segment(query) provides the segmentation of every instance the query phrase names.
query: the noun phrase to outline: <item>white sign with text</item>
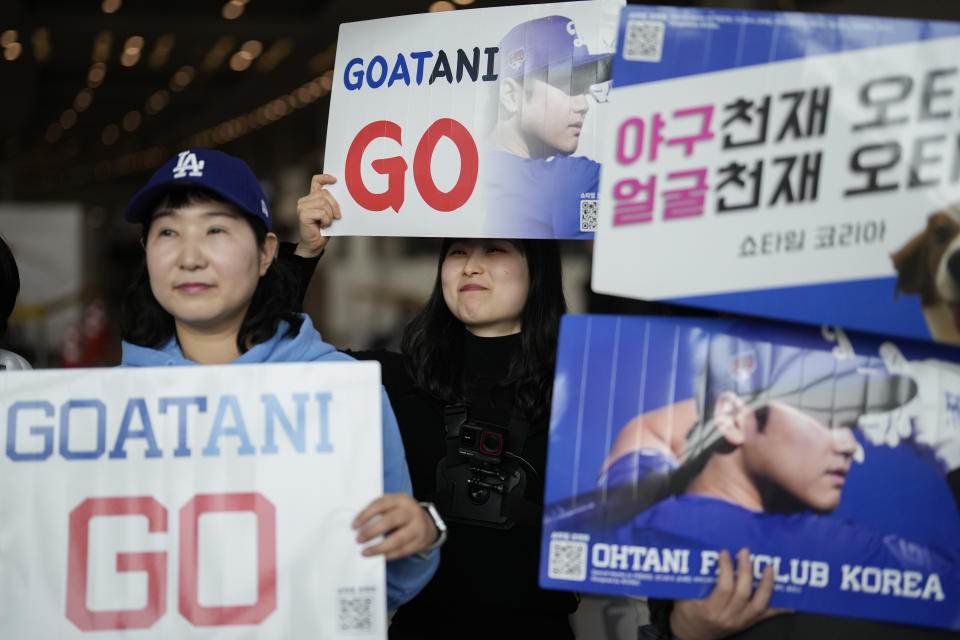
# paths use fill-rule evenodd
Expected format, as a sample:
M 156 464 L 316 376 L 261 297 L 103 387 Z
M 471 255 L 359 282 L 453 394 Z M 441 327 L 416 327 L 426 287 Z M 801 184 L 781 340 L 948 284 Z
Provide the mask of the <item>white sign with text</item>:
M 0 638 L 263 638 L 317 637 L 385 638 L 386 625 L 383 557 L 363 558 L 350 523 L 361 508 L 382 493 L 380 369 L 376 363 L 292 363 L 232 366 L 26 371 L 0 375 L 0 422 L 5 445 L 0 468 Z

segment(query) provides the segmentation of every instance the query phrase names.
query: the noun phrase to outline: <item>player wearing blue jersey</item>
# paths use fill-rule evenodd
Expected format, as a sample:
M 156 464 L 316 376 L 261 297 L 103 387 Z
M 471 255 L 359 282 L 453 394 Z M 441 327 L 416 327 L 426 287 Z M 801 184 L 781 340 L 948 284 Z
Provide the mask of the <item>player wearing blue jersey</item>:
M 487 232 L 492 236 L 540 238 L 590 238 L 593 234 L 581 232 L 581 199 L 595 204 L 599 185 L 599 163 L 584 157 L 574 157 L 590 104 L 589 94 L 595 99 L 605 99 L 605 84 L 609 77 L 610 54 L 591 54 L 570 19 L 562 16 L 550 16 L 519 24 L 506 34 L 500 44 L 495 123 L 489 137 L 482 170 Z
M 810 579 L 813 560 L 832 571 L 830 588 L 803 589 L 805 605 L 851 616 L 876 614 L 875 586 L 887 595 L 885 610 L 889 618 L 933 625 L 956 625 L 951 612 L 960 584 L 960 542 L 942 537 L 920 544 L 829 515 L 837 507 L 853 460 L 863 454 L 851 430 L 854 426 L 870 440 L 890 442 L 890 424 L 910 446 L 924 445 L 938 471 L 948 473 L 948 483 L 956 485 L 958 460 L 932 398 L 945 387 L 943 367 L 929 374 L 942 380 L 938 388 L 926 381 L 918 395 L 915 371 L 888 358 L 836 357 L 830 352 L 792 348 L 720 335 L 711 337 L 706 361 L 693 392 L 696 408 L 686 399 L 636 417 L 622 432 L 601 477 L 601 489 L 591 498 L 579 495 L 574 509 L 562 504 L 548 510 L 546 529 L 596 532 L 595 540 L 631 549 L 675 547 L 690 550 L 691 573 L 701 573 L 702 552 L 712 555 L 703 576 L 719 571 L 715 588 L 690 583 L 686 597 L 700 600 L 651 601 L 651 614 L 659 629 L 643 628 L 640 637 L 690 640 L 733 637 L 777 638 L 796 632 L 850 630 L 843 619 L 807 614 L 758 622 L 777 612 L 766 607 L 775 584 L 800 586 Z M 896 637 L 897 632 L 935 638 L 939 632 L 857 620 L 859 626 L 878 637 Z M 736 579 L 730 553 L 738 550 Z M 764 577 L 755 591 L 753 578 Z M 760 571 L 773 560 L 778 566 Z M 914 433 L 905 434 L 904 421 Z
M 804 589 L 805 602 L 812 607 L 853 616 L 875 612 L 876 599 L 856 597 L 858 593 L 872 593 L 874 578 L 887 596 L 888 616 L 925 624 L 952 625 L 950 606 L 960 585 L 960 544 L 948 549 L 916 544 L 893 535 L 881 535 L 862 526 L 825 515 L 837 508 L 853 459 L 862 452 L 850 428 L 859 427 L 866 417 L 888 414 L 916 397 L 917 385 L 908 377 L 889 374 L 880 358 L 851 357 L 840 359 L 829 353 L 716 336 L 711 340 L 700 402 L 700 418 L 687 434 L 682 464 L 660 488 L 679 493 L 641 511 L 613 534 L 616 539 L 638 545 L 655 538 L 660 546 L 673 542 L 697 553 L 708 549 L 738 550 L 738 578 L 734 579 L 730 555 L 715 558 L 721 574 L 711 594 L 692 588 L 690 596 L 704 599 L 652 605 L 653 615 L 673 636 L 687 640 L 728 637 L 776 613 L 766 608 L 774 583 L 810 582 L 810 566 L 804 571 L 800 564 L 777 566 L 760 573 L 749 557 L 779 558 L 787 550 L 794 561 L 815 560 L 835 571 L 829 590 L 825 585 Z M 897 596 L 910 599 L 910 617 L 897 612 Z M 813 628 L 832 628 L 815 616 L 799 616 L 800 626 L 814 620 Z M 764 577 L 753 592 L 753 577 Z M 842 592 L 843 608 L 835 606 Z

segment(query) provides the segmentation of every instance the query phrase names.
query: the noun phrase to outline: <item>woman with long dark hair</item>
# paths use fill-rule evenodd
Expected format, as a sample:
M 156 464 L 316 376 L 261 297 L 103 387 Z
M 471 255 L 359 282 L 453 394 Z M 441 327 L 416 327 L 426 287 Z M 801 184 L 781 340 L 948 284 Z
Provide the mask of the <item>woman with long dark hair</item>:
M 379 360 L 384 384 L 397 415 L 416 498 L 435 503 L 450 531 L 436 576 L 419 595 L 396 612 L 390 630 L 390 638 L 532 637 L 573 638 L 568 616 L 577 607 L 574 594 L 542 590 L 537 586 L 542 501 L 550 403 L 559 321 L 565 310 L 558 243 L 545 240 L 447 239 L 442 242 L 433 289 L 427 304 L 405 329 L 400 352 L 350 352 L 355 358 Z M 300 199 L 301 242 L 295 252 L 303 258 L 319 256 L 326 242 L 320 230 L 339 216 L 339 205 L 323 187 L 335 180 L 329 176 L 315 176 L 310 194 Z M 281 252 L 292 265 L 298 262 L 288 247 Z

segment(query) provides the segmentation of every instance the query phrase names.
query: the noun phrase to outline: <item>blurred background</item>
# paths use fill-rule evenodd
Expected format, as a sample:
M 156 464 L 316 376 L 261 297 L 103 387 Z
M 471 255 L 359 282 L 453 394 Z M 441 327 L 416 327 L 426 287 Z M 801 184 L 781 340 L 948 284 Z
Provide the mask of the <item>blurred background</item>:
M 397 15 L 525 3 L 491 0 L 111 0 L 0 0 L 0 230 L 19 263 L 22 285 L 10 327 L 0 346 L 22 354 L 36 367 L 107 366 L 119 363 L 119 340 L 114 322 L 123 292 L 142 259 L 137 227 L 121 220 L 124 205 L 163 161 L 190 145 L 217 148 L 245 159 L 261 180 L 271 200 L 280 239 L 295 240 L 296 200 L 308 190 L 310 176 L 322 170 L 330 87 L 339 23 Z M 438 240 L 401 238 L 337 238 L 331 241 L 314 277 L 305 307 L 326 339 L 334 345 L 359 349 L 397 345 L 400 330 L 426 299 L 434 281 Z M 707 0 L 675 3 L 692 6 L 824 12 L 960 20 L 958 0 Z M 573 241 L 562 243 L 567 298 L 572 312 L 685 312 L 668 306 L 590 294 L 590 244 Z M 585 598 L 574 620 L 580 638 L 633 638 L 646 609 L 625 598 Z
M 113 321 L 123 291 L 141 260 L 136 227 L 121 220 L 125 203 L 163 161 L 190 145 L 217 148 L 245 159 L 261 180 L 272 203 L 280 239 L 294 240 L 296 200 L 308 190 L 310 176 L 322 169 L 331 80 L 339 23 L 405 14 L 518 4 L 500 0 L 155 0 L 0 0 L 0 232 L 13 250 L 21 270 L 22 287 L 8 333 L 0 345 L 24 355 L 35 367 L 114 365 L 119 361 L 119 341 Z M 433 283 L 438 242 L 432 239 L 336 238 L 331 242 L 312 283 L 305 307 L 327 340 L 342 347 L 396 346 L 399 330 L 424 301 Z M 676 5 L 847 13 L 960 20 L 960 3 L 953 0 L 707 0 Z M 590 295 L 588 242 L 563 243 L 566 289 L 571 312 L 643 309 L 645 304 Z

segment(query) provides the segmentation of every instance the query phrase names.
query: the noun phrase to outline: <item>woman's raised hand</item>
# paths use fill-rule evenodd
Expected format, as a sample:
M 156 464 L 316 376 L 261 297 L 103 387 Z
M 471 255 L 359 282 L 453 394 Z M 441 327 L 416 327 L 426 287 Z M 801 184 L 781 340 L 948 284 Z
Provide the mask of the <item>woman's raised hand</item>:
M 328 174 L 317 174 L 312 177 L 309 194 L 300 198 L 297 204 L 300 238 L 294 254 L 302 257 L 311 258 L 318 256 L 323 250 L 329 238 L 321 230 L 330 226 L 335 219 L 339 219 L 341 215 L 339 204 L 334 197 L 325 187 L 336 182 L 336 178 Z
M 439 533 L 431 518 L 413 497 L 405 493 L 393 493 L 384 495 L 370 503 L 354 520 L 352 528 L 360 530 L 357 536 L 358 543 L 364 543 L 381 535 L 385 536 L 378 544 L 365 548 L 362 553 L 366 556 L 384 554 L 387 561 L 398 559 L 421 551 L 436 540 Z
M 670 626 L 672 634 L 681 640 L 717 640 L 738 632 L 772 616 L 787 612 L 787 610 L 767 606 L 774 589 L 774 575 L 772 566 L 766 566 L 756 590 L 753 590 L 753 572 L 748 549 L 741 549 L 737 555 L 737 570 L 735 576 L 731 556 L 726 550 L 720 552 L 718 560 L 719 571 L 716 586 L 707 598 L 696 600 L 676 600 L 670 616 Z

